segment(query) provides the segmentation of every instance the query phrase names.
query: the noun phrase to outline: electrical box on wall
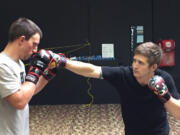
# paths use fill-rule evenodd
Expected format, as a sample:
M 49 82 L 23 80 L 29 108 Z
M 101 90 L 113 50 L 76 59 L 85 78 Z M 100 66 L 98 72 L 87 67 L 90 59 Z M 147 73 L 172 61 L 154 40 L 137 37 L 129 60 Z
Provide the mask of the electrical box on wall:
M 161 46 L 163 53 L 160 64 L 160 67 L 170 67 L 175 66 L 175 41 L 171 39 L 167 40 L 160 40 L 156 43 L 159 43 L 157 44 Z

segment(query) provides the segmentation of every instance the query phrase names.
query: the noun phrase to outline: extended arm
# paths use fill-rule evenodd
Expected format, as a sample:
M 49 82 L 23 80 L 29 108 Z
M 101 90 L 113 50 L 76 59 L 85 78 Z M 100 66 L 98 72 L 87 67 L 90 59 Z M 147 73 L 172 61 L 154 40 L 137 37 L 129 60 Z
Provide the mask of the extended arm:
M 74 61 L 67 59 L 67 60 L 65 68 L 79 75 L 81 75 L 87 77 L 96 78 L 100 78 L 101 76 L 101 68 L 102 67 L 98 66 L 88 63 L 86 63 L 78 61 Z
M 52 68 L 62 67 L 75 73 L 79 75 L 81 75 L 85 77 L 98 78 L 102 78 L 101 75 L 101 68 L 102 67 L 98 66 L 88 63 L 78 61 L 74 61 L 67 58 L 66 57 L 64 54 L 58 53 L 60 54 L 53 53 L 53 57 L 52 62 L 48 65 L 56 65 Z M 48 67 L 51 68 L 51 66 Z

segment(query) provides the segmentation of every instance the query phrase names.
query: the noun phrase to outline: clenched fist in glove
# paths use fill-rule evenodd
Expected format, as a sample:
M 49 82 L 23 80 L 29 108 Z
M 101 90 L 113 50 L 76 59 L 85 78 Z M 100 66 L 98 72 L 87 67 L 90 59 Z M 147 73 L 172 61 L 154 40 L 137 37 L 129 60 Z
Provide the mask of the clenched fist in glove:
M 152 90 L 153 90 L 154 93 L 160 98 L 163 103 L 167 102 L 170 98 L 171 96 L 169 92 L 168 93 L 168 89 L 164 81 L 164 80 L 161 76 L 155 75 L 149 80 L 148 87 Z
M 37 53 L 33 54 L 32 59 L 30 63 L 30 68 L 26 77 L 26 81 L 29 81 L 34 83 L 35 85 L 38 81 L 40 76 L 48 66 L 48 65 L 50 62 L 52 58 L 52 54 L 48 51 L 41 49 L 43 50 L 39 50 Z
M 59 54 L 53 53 L 52 51 L 48 51 L 51 55 L 52 57 L 49 63 L 47 68 L 44 70 L 43 75 L 45 79 L 50 80 L 55 76 L 57 72 L 59 67 L 65 67 L 66 63 L 66 59 L 67 59 L 65 55 L 61 53 Z

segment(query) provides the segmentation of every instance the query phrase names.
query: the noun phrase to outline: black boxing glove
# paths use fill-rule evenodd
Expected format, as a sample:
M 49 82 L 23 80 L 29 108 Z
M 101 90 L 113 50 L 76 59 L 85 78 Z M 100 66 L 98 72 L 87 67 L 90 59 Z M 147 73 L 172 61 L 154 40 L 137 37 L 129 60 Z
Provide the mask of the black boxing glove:
M 52 58 L 49 63 L 47 68 L 44 70 L 43 74 L 44 78 L 48 80 L 48 81 L 55 77 L 58 71 L 59 66 L 60 67 L 64 67 L 66 66 L 66 62 L 67 60 L 66 56 L 62 53 L 57 54 L 52 52 L 53 51 L 49 51 L 50 55 L 51 53 Z
M 43 75 L 45 79 L 49 81 L 50 80 L 55 77 L 57 72 L 58 72 L 59 62 L 59 55 L 55 53 L 53 53 L 53 52 L 48 50 L 49 54 L 50 52 L 51 58 L 51 59 L 49 63 L 48 62 L 48 67 L 44 70 Z
M 161 76 L 155 75 L 149 80 L 148 86 L 160 99 L 164 104 L 166 102 L 170 99 L 171 95 L 172 94 L 170 94 L 166 85 L 163 78 Z
M 49 63 L 47 68 L 44 70 L 43 75 L 45 79 L 50 80 L 55 77 L 57 72 L 58 72 L 58 68 L 61 67 L 65 67 L 66 65 L 66 63 L 67 59 L 65 55 L 61 53 L 57 54 L 52 52 L 53 51 L 49 51 L 52 57 L 52 58 Z
M 43 50 L 38 51 L 37 53 L 33 54 L 32 59 L 30 63 L 30 68 L 27 75 L 25 80 L 28 81 L 33 82 L 35 85 L 38 81 L 40 76 L 48 66 L 49 63 L 52 58 L 51 54 L 49 54 L 51 53 L 47 51 L 42 49 Z

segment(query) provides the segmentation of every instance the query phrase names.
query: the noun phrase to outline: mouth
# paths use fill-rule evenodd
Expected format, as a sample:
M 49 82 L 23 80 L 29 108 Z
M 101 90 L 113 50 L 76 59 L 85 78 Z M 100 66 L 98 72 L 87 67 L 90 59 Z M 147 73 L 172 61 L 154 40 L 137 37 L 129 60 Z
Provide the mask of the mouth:
M 133 75 L 135 76 L 139 76 L 139 72 L 137 71 L 133 71 Z
M 133 70 L 133 73 L 138 73 L 138 71 L 137 70 Z

